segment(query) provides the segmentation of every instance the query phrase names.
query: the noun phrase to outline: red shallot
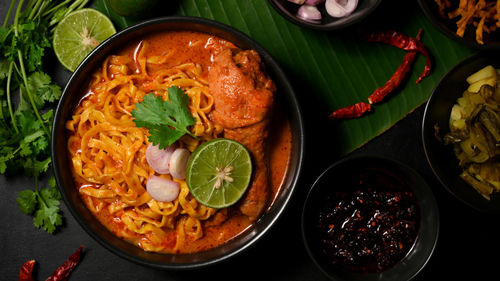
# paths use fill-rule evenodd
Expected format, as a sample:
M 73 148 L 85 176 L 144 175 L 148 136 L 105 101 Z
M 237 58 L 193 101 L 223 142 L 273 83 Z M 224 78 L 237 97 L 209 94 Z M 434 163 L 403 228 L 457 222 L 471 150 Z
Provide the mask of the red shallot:
M 325 7 L 327 12 L 330 16 L 338 18 L 347 16 L 348 15 L 352 13 L 356 8 L 358 4 L 358 0 L 326 0 Z
M 175 145 L 170 146 L 165 149 L 160 149 L 158 145 L 153 145 L 151 142 L 146 149 L 146 159 L 148 163 L 154 171 L 160 174 L 169 174 L 169 163 L 171 156 L 176 148 Z
M 170 173 L 174 179 L 184 179 L 185 177 L 187 161 L 188 161 L 190 154 L 190 153 L 187 149 L 183 148 L 177 148 L 170 157 L 169 166 Z
M 177 182 L 160 177 L 159 176 L 151 175 L 148 179 L 146 186 L 146 189 L 148 193 L 154 200 L 162 202 L 171 202 L 177 198 L 180 191 L 180 186 Z
M 310 5 L 303 5 L 298 9 L 297 16 L 297 17 L 307 21 L 317 21 L 321 20 L 322 16 L 320 11 L 318 10 L 316 6 Z

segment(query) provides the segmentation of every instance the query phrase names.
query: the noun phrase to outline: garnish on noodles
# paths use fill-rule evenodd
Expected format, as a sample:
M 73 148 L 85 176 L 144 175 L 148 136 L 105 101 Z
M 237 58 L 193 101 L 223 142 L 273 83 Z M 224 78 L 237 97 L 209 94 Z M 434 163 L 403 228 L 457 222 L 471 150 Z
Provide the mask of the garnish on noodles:
M 456 33 L 459 37 L 463 37 L 468 27 L 473 26 L 475 27 L 475 39 L 478 44 L 484 44 L 483 37 L 483 32 L 490 33 L 500 27 L 500 0 L 457 0 L 453 1 L 447 0 L 435 0 L 435 2 L 438 6 L 440 16 L 444 19 L 456 19 L 456 27 L 457 25 Z
M 185 134 L 195 137 L 187 128 L 195 124 L 195 119 L 192 117 L 188 107 L 189 97 L 185 95 L 181 88 L 173 86 L 168 89 L 168 101 L 164 101 L 161 96 L 155 97 L 153 93 L 146 95 L 141 103 L 136 103 L 136 109 L 132 110 L 132 115 L 135 119 L 133 120 L 137 127 L 145 127 L 149 129 L 149 141 L 155 145 L 159 145 L 159 149 L 164 149 L 173 144 Z

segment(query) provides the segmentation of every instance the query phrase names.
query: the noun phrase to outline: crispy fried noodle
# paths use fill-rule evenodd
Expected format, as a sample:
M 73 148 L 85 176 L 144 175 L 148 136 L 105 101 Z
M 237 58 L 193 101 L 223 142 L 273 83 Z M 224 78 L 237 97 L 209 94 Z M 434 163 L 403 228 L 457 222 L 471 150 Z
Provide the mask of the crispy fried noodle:
M 169 68 L 158 68 L 157 66 L 165 63 L 169 56 L 156 56 L 146 57 L 147 42 L 143 42 L 138 47 L 137 58 L 133 60 L 127 56 L 111 55 L 104 61 L 100 70 L 93 75 L 90 87 L 91 94 L 84 98 L 76 109 L 71 120 L 67 121 L 66 126 L 71 133 L 68 144 L 75 178 L 80 184 L 80 193 L 88 208 L 95 214 L 105 212 L 113 215 L 114 220 L 119 219 L 125 226 L 114 230 L 115 234 L 126 239 L 139 236 L 138 245 L 145 250 L 157 252 L 168 251 L 176 252 L 188 238 L 195 241 L 203 236 L 201 221 L 210 219 L 217 211 L 200 204 L 192 197 L 184 180 L 176 180 L 181 186 L 179 197 L 171 202 L 159 202 L 151 198 L 145 189 L 146 181 L 150 175 L 155 173 L 148 164 L 145 157 L 148 144 L 147 129 L 136 127 L 131 114 L 135 104 L 142 101 L 145 94 L 153 93 L 167 99 L 169 86 L 179 86 L 190 98 L 189 108 L 197 123 L 192 128 L 192 133 L 200 139 L 196 140 L 186 134 L 180 141 L 180 145 L 192 151 L 202 142 L 217 137 L 224 129 L 214 124 L 206 116 L 212 109 L 214 101 L 208 90 L 208 82 L 200 76 L 201 67 L 195 63 L 187 63 Z M 148 73 L 150 66 L 156 66 L 159 70 Z M 168 233 L 164 229 L 176 230 Z M 170 179 L 170 175 L 160 175 Z M 165 241 L 172 244 L 167 247 Z
M 442 18 L 455 19 L 457 28 L 456 33 L 459 37 L 463 37 L 468 26 L 473 25 L 475 28 L 475 39 L 478 44 L 484 44 L 483 37 L 484 32 L 489 33 L 496 30 L 500 25 L 500 0 L 434 0 L 438 7 L 439 13 Z

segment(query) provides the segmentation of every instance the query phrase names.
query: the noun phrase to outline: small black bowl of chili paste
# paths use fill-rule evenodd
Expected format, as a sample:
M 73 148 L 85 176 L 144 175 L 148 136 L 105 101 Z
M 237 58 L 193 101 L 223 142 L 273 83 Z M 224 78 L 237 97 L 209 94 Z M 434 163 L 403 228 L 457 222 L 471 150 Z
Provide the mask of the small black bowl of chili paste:
M 370 156 L 362 155 L 348 157 L 330 166 L 314 183 L 306 199 L 302 216 L 302 233 L 307 251 L 312 259 L 324 273 L 333 280 L 396 280 L 401 281 L 410 280 L 416 276 L 429 260 L 437 242 L 439 227 L 439 214 L 437 205 L 431 190 L 425 182 L 413 169 L 393 160 L 379 156 Z

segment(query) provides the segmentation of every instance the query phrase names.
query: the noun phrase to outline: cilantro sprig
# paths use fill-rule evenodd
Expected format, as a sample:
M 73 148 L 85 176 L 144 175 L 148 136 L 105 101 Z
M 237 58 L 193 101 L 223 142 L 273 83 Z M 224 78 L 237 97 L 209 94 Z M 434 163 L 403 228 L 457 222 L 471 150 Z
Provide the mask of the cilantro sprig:
M 34 214 L 34 226 L 42 228 L 52 234 L 56 227 L 61 224 L 61 218 L 59 207 L 60 196 L 55 187 L 39 190 L 38 185 L 39 178 L 47 172 L 51 163 L 50 150 L 51 126 L 53 119 L 53 105 L 61 97 L 61 89 L 44 70 L 45 55 L 51 50 L 53 29 L 68 14 L 85 6 L 90 0 L 29 0 L 12 0 L 0 29 L 0 174 L 15 175 L 22 173 L 35 179 L 35 190 L 29 189 L 20 192 L 17 201 L 21 211 L 27 214 Z
M 168 89 L 168 101 L 164 101 L 160 95 L 156 97 L 152 93 L 145 95 L 143 101 L 134 105 L 137 107 L 132 112 L 133 120 L 137 127 L 146 127 L 149 131 L 150 136 L 148 138 L 153 145 L 159 145 L 159 148 L 164 149 L 172 144 L 184 135 L 188 134 L 195 137 L 189 130 L 188 127 L 195 124 L 195 120 L 192 116 L 188 107 L 189 101 L 189 97 L 185 95 L 182 89 L 178 87 L 173 86 Z
M 49 180 L 50 188 L 46 188 L 39 190 L 38 181 L 35 182 L 36 187 L 35 191 L 28 189 L 20 192 L 16 200 L 21 211 L 28 215 L 34 215 L 33 223 L 35 227 L 42 228 L 49 233 L 53 233 L 56 229 L 56 227 L 62 225 L 62 216 L 59 212 L 59 209 L 61 196 L 56 186 L 55 180 L 52 176 Z

